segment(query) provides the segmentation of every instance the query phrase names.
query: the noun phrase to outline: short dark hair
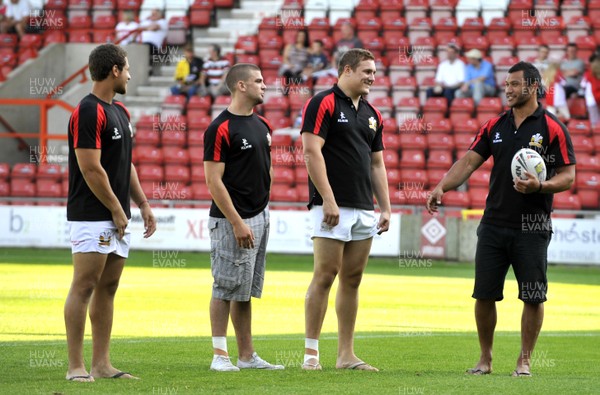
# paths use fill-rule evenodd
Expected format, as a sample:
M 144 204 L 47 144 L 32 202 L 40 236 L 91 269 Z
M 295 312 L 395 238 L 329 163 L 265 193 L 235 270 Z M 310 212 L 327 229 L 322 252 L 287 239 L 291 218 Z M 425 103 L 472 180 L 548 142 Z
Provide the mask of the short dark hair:
M 353 48 L 343 53 L 339 61 L 338 68 L 338 76 L 342 76 L 345 66 L 348 65 L 354 71 L 355 71 L 360 62 L 367 60 L 375 60 L 374 55 L 369 51 L 365 49 L 359 48 Z
M 523 71 L 523 77 L 525 81 L 525 86 L 530 86 L 534 83 L 538 83 L 538 96 L 540 96 L 544 93 L 544 89 L 543 84 L 539 70 L 531 63 L 523 61 L 520 61 L 511 67 L 508 71 L 509 74 L 514 73 L 519 71 Z
M 322 46 L 324 45 L 322 40 L 318 39 L 316 40 L 314 40 L 313 43 L 317 43 L 321 45 Z
M 577 47 L 576 43 L 572 42 L 569 42 L 566 47 L 573 47 L 577 48 Z
M 111 43 L 107 43 L 98 46 L 90 53 L 88 63 L 92 81 L 102 81 L 107 78 L 115 65 L 116 65 L 119 71 L 122 71 L 126 64 L 127 52 L 121 47 Z
M 238 81 L 247 81 L 250 76 L 250 70 L 256 70 L 260 71 L 260 68 L 256 65 L 248 63 L 238 63 L 231 67 L 228 71 L 225 80 L 226 86 L 232 94 L 235 90 Z
M 214 50 L 217 54 L 217 56 L 220 56 L 221 53 L 221 49 L 220 45 L 216 44 L 212 44 L 213 51 Z
M 546 44 L 542 44 L 538 46 L 540 47 L 538 48 L 542 48 L 549 49 L 549 46 Z

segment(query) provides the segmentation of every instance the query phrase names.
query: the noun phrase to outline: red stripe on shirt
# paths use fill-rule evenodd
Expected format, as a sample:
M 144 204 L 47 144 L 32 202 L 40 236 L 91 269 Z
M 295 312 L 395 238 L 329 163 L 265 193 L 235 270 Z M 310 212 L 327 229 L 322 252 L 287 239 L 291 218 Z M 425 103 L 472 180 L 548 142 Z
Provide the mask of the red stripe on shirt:
M 230 144 L 229 139 L 229 120 L 227 120 L 218 127 L 216 135 L 214 152 L 213 159 L 215 161 L 220 161 L 221 155 L 222 141 L 225 140 L 228 146 Z
M 267 126 L 269 130 L 269 133 L 273 134 L 272 133 L 273 129 L 272 126 L 268 120 L 264 117 L 258 114 L 257 115 Z
M 323 98 L 319 106 L 316 117 L 315 123 L 315 127 L 313 131 L 314 134 L 319 134 L 322 121 L 325 116 L 326 111 L 330 111 L 329 112 L 330 117 L 333 113 L 335 104 L 334 94 L 333 92 Z
M 469 148 L 470 149 L 471 149 L 477 145 L 481 139 L 483 135 L 483 133 L 487 133 L 489 135 L 490 132 L 493 127 L 498 121 L 501 117 L 502 116 L 498 116 L 487 121 L 481 128 L 476 137 L 474 141 Z
M 73 136 L 73 148 L 77 148 L 78 144 L 79 120 L 79 112 L 80 106 L 79 103 L 73 112 L 73 114 L 70 126 L 70 132 Z
M 550 143 L 554 142 L 554 139 L 558 138 L 560 151 L 564 164 L 567 165 L 571 164 L 568 154 L 566 138 L 564 131 L 560 124 L 558 123 L 547 114 L 545 116 L 549 131 Z
M 101 134 L 106 125 L 106 115 L 104 111 L 104 109 L 100 103 L 98 103 L 97 106 L 97 112 L 96 135 L 96 147 L 94 148 L 101 149 Z

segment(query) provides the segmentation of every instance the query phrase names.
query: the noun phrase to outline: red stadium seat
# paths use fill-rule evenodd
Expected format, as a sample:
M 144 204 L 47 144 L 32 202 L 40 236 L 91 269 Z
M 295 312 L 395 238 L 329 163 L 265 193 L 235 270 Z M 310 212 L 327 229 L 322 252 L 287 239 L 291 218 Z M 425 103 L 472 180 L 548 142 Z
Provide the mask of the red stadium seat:
M 13 167 L 11 173 L 11 179 L 21 179 L 32 180 L 36 177 L 37 171 L 37 166 L 32 163 L 16 163 Z
M 197 183 L 205 183 L 206 179 L 206 177 L 204 171 L 204 166 L 202 165 L 193 165 L 192 164 L 190 174 L 191 172 L 191 180 L 192 184 Z
M 587 35 L 584 30 L 583 36 L 579 36 L 575 39 L 575 43 L 577 46 L 577 58 L 588 60 L 595 51 L 597 46 L 597 42 L 595 37 Z
M 559 210 L 563 209 L 564 210 L 580 210 L 582 206 L 581 207 L 581 202 L 579 198 L 576 194 L 573 194 L 569 191 L 565 191 L 563 192 L 554 194 L 553 208 Z
M 212 100 L 210 96 L 198 97 L 200 96 L 192 96 L 194 97 L 190 98 L 188 104 L 187 102 L 187 107 L 188 111 L 193 110 L 201 110 L 206 112 L 207 114 L 210 109 L 212 104 Z M 188 116 L 190 115 L 188 112 Z
M 425 169 L 425 156 L 423 150 L 409 149 L 403 149 L 402 152 L 401 159 L 399 163 L 399 168 L 404 169 L 408 168 Z
M 588 154 L 582 154 L 577 155 L 577 170 L 586 171 L 595 171 L 600 172 L 600 155 L 593 156 Z
M 234 48 L 237 53 L 253 54 L 257 54 L 258 50 L 258 41 L 256 35 L 246 35 L 244 36 L 239 36 Z
M 429 185 L 429 180 L 427 175 L 427 171 L 423 169 L 408 169 L 402 168 L 400 171 L 400 176 L 402 185 L 406 188 L 408 186 L 419 186 L 425 188 Z
M 190 183 L 190 169 L 187 165 L 168 164 L 164 166 L 164 177 L 165 181 L 170 182 L 180 182 L 186 184 Z
M 292 168 L 288 167 L 278 166 L 274 166 L 274 176 L 273 183 L 278 185 L 282 184 L 291 187 L 295 182 L 295 172 Z
M 299 198 L 296 188 L 291 188 L 287 185 L 283 184 L 274 184 L 271 189 L 271 200 L 277 202 L 298 202 Z
M 470 193 L 465 192 L 453 191 L 447 191 L 442 197 L 442 205 L 449 207 L 462 207 L 466 208 L 471 206 L 471 200 L 469 194 Z
M 28 49 L 33 49 L 38 50 L 41 48 L 42 44 L 42 36 L 39 34 L 26 34 L 20 39 L 19 44 L 19 50 Z
M 168 32 L 165 40 L 167 44 L 172 45 L 182 45 L 186 43 L 187 37 L 187 32 L 189 29 L 189 18 L 185 15 L 181 15 L 179 16 L 172 16 L 169 20 L 168 28 Z
M 386 168 L 397 168 L 398 166 L 399 161 L 398 154 L 396 151 L 388 150 L 384 150 L 383 153 L 383 158 Z
M 379 0 L 361 0 L 356 6 L 354 10 L 355 14 L 354 15 L 357 20 L 359 20 L 359 27 L 361 20 L 367 20 L 371 18 L 374 18 L 379 10 Z
M 448 105 L 446 97 L 431 97 L 427 99 L 423 108 L 423 116 L 429 119 L 432 113 L 441 114 L 443 119 L 448 109 Z
M 578 169 L 576 175 L 576 184 L 578 191 L 585 190 L 595 190 L 600 191 L 600 174 L 590 171 L 579 171 L 579 165 L 577 165 Z
M 502 100 L 498 97 L 483 97 L 477 107 L 477 120 L 482 124 L 486 122 L 491 118 L 498 116 L 502 111 Z
M 138 173 L 138 177 L 140 181 L 144 181 L 161 182 L 165 180 L 163 166 L 155 164 L 142 164 L 136 167 L 136 172 Z
M 0 181 L 4 180 L 4 181 L 9 179 L 10 173 L 10 165 L 7 163 L 0 162 Z
M 0 180 L 0 197 L 6 197 L 10 196 L 10 183 L 4 180 Z
M 581 203 L 582 209 L 591 209 L 598 210 L 600 207 L 600 202 L 599 198 L 600 194 L 597 190 L 579 190 L 577 193 Z
M 450 150 L 452 153 L 456 148 L 454 140 L 454 136 L 450 134 L 435 134 L 429 133 L 431 134 L 427 134 L 427 144 L 430 149 Z
M 427 169 L 427 175 L 430 185 L 432 188 L 436 186 L 443 178 L 447 173 L 448 169 Z
M 442 119 L 435 119 L 428 122 L 428 132 L 434 134 L 442 134 L 447 135 L 452 134 L 453 130 L 452 124 L 450 120 L 446 118 Z M 429 146 L 432 147 L 431 140 L 429 142 Z M 428 138 L 429 140 L 429 135 Z M 435 137 L 430 137 L 433 138 Z
M 400 145 L 402 149 L 408 149 L 423 150 L 427 149 L 427 139 L 424 134 L 412 133 L 404 133 L 400 135 Z
M 204 183 L 193 183 L 191 188 L 192 190 L 192 196 L 194 200 L 212 200 L 212 197 L 209 190 L 207 185 Z
M 0 48 L 9 48 L 16 49 L 18 41 L 18 35 L 14 34 L 0 34 Z
M 577 135 L 590 136 L 592 131 L 591 128 L 590 121 L 588 120 L 571 119 L 567 125 L 568 130 L 571 135 Z
M 186 106 L 186 102 L 187 98 L 182 95 L 170 95 L 165 97 L 165 99 L 162 104 L 162 109 L 170 109 L 175 110 L 181 112 Z
M 67 196 L 68 198 L 69 182 L 68 177 L 64 177 L 62 183 L 62 197 L 66 198 Z
M 489 190 L 486 188 L 469 188 L 469 196 L 471 203 L 470 207 L 475 209 L 479 208 L 485 208 L 486 201 Z
M 34 197 L 36 193 L 36 188 L 34 183 L 30 179 L 18 178 L 13 178 L 10 182 L 10 189 L 12 197 Z
M 401 180 L 400 171 L 397 169 L 386 169 L 387 178 L 389 186 L 397 187 L 399 184 Z
M 436 149 L 434 150 L 430 150 L 429 155 L 427 161 L 427 165 L 428 169 L 439 168 L 448 170 L 452 166 L 453 162 L 453 158 L 452 151 L 448 150 Z
M 387 133 L 383 133 L 382 140 L 383 138 L 383 142 L 385 149 L 396 151 L 400 148 L 400 136 L 396 134 Z
M 163 127 L 161 134 L 161 142 L 163 146 L 168 146 L 183 147 L 187 145 L 187 133 L 184 128 L 174 128 L 170 127 L 174 124 L 166 123 Z
M 571 140 L 574 148 L 577 153 L 590 154 L 594 154 L 595 150 L 594 144 L 592 139 L 586 136 L 578 135 L 571 135 Z
M 90 32 L 87 30 L 72 30 L 71 32 L 70 30 L 68 42 L 71 43 L 91 43 L 92 41 L 91 42 Z
M 54 30 L 50 31 L 47 31 L 44 35 L 44 46 L 48 45 L 52 43 L 64 43 L 67 41 L 66 38 L 66 34 L 64 31 L 58 30 Z
M 115 28 L 117 23 L 116 24 L 115 17 L 112 15 L 102 15 L 97 17 L 96 17 L 94 21 L 93 22 L 94 29 L 113 29 Z
M 203 112 L 188 111 L 187 124 L 188 130 L 193 131 L 200 131 L 204 132 L 211 122 L 212 118 L 208 115 Z
M 455 142 L 457 153 L 459 158 L 463 156 L 462 155 L 470 146 L 474 140 L 475 135 L 470 134 L 460 133 L 454 135 Z
M 400 18 L 402 12 L 404 7 L 404 3 L 403 0 L 380 0 L 380 16 L 383 21 L 387 20 Z
M 190 162 L 192 165 L 199 164 L 203 164 L 204 152 L 204 147 L 202 146 L 190 146 L 188 149 L 189 154 L 190 158 Z
M 479 169 L 472 173 L 472 174 L 469 179 L 468 182 L 469 187 L 489 187 L 490 177 L 490 171 L 488 171 L 483 169 Z
M 173 164 L 186 165 L 190 163 L 190 154 L 188 150 L 180 147 L 172 146 L 167 146 L 162 149 L 164 157 L 164 164 Z
M 112 30 L 94 30 L 92 34 L 92 38 L 93 42 L 98 43 L 104 43 L 111 42 L 115 41 L 115 32 Z
M 68 4 L 68 0 L 48 0 L 45 5 L 43 9 L 52 10 L 62 10 L 62 11 L 66 10 Z
M 17 59 L 17 54 L 10 48 L 0 48 L 0 67 L 8 67 L 13 68 L 17 65 L 18 57 Z
M 134 140 L 136 145 L 150 145 L 156 147 L 160 144 L 160 134 L 158 130 L 142 129 L 138 129 L 134 136 Z
M 211 22 L 211 17 L 213 13 L 214 7 L 212 0 L 197 0 L 190 6 L 190 23 L 192 27 L 206 27 L 210 26 Z
M 573 98 L 567 99 L 568 107 L 572 118 L 585 119 L 588 117 L 587 112 L 587 108 L 585 103 L 585 99 L 580 97 L 576 97 L 578 98 Z
M 59 198 L 63 196 L 62 185 L 61 183 L 51 179 L 38 179 L 36 182 L 36 189 L 38 197 L 48 197 Z
M 56 182 L 62 180 L 62 170 L 60 165 L 56 164 L 44 163 L 39 163 L 37 169 L 37 179 L 47 179 L 52 180 Z
M 164 156 L 162 150 L 158 148 L 150 146 L 144 146 L 140 146 L 134 147 L 135 155 L 139 164 L 162 164 L 164 160 Z

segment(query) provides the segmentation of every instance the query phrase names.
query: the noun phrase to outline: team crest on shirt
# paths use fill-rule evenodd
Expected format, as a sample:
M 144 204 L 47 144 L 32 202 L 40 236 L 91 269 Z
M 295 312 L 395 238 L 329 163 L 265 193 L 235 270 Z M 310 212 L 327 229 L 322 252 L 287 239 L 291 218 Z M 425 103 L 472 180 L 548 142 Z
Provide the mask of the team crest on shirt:
M 371 117 L 368 119 L 369 123 L 369 128 L 376 132 L 377 128 L 377 120 L 373 117 Z
M 117 128 L 115 127 L 113 131 L 113 134 L 112 139 L 114 140 L 121 139 L 122 137 Z
M 111 242 L 112 238 L 112 233 L 109 231 L 105 231 L 100 234 L 99 239 L 98 245 L 101 246 L 109 246 Z
M 266 134 L 266 135 L 268 143 L 268 146 L 271 146 L 271 137 L 269 133 Z
M 540 133 L 536 133 L 534 136 L 533 134 L 529 143 L 529 146 L 533 146 L 541 148 L 542 146 L 543 141 L 543 137 Z

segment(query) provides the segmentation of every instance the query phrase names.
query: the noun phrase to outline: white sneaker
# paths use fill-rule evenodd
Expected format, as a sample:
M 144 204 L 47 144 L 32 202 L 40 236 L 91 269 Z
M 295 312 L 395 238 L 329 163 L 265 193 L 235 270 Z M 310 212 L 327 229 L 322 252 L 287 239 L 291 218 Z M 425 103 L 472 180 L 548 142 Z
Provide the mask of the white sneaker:
M 286 368 L 282 365 L 274 365 L 260 358 L 255 351 L 252 355 L 252 360 L 248 362 L 245 362 L 239 359 L 238 359 L 237 363 L 237 367 L 241 369 L 254 369 L 277 370 L 282 370 Z
M 231 372 L 236 371 L 240 371 L 240 369 L 232 364 L 228 356 L 220 355 L 214 355 L 210 368 L 210 370 L 214 371 Z

